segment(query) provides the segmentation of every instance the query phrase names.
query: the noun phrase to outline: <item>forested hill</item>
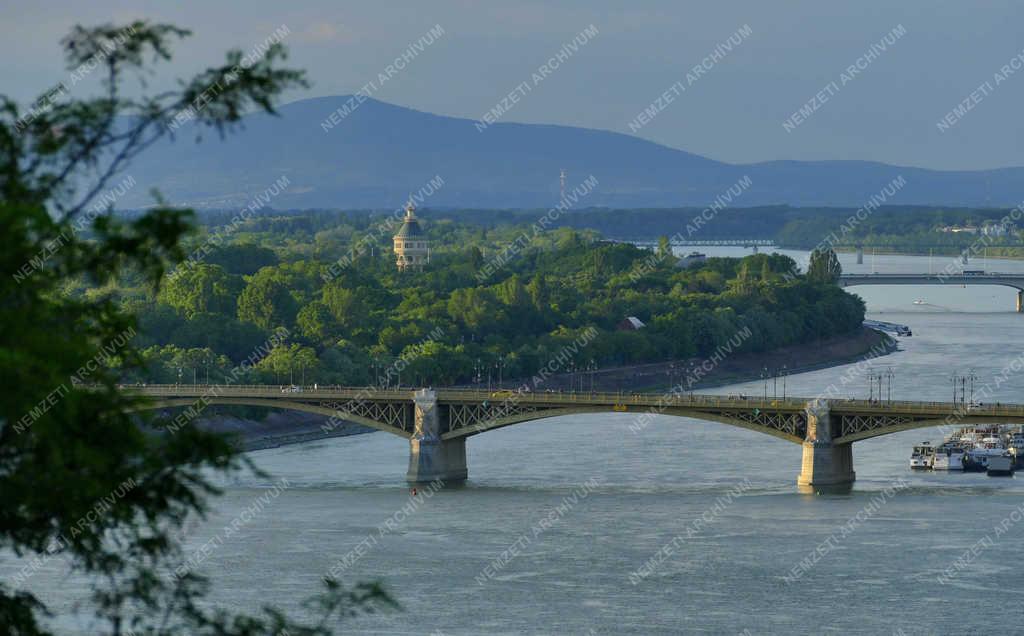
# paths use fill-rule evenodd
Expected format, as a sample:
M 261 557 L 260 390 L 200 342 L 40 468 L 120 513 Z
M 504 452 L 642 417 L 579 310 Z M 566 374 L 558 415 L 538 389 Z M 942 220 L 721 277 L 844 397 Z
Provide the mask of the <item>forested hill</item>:
M 118 203 L 120 208 L 153 204 L 151 189 L 156 188 L 172 203 L 198 208 L 242 207 L 271 184 L 286 176 L 292 185 L 273 204 L 279 208 L 397 206 L 434 176 L 442 177 L 446 185 L 431 197 L 430 206 L 543 207 L 559 203 L 559 171 L 566 169 L 568 189 L 593 176 L 598 184 L 581 205 L 609 207 L 707 205 L 743 179 L 751 180 L 736 205 L 860 206 L 896 178 L 903 177 L 907 184 L 890 201 L 898 204 L 1013 205 L 1024 198 L 1024 168 L 978 171 L 936 171 L 864 161 L 775 161 L 753 164 L 725 163 L 621 133 L 575 127 L 501 122 L 480 130 L 476 121 L 427 113 L 371 99 L 359 102 L 346 95 L 303 100 L 282 106 L 278 117 L 258 113 L 244 118 L 244 126 L 225 139 L 187 123 L 175 129 L 175 140 L 160 141 L 133 163 L 129 171 L 138 184 Z M 202 144 L 192 142 L 199 132 L 206 132 Z
M 128 380 L 162 382 L 219 379 L 282 328 L 290 335 L 263 358 L 246 380 L 257 382 L 300 381 L 350 385 L 372 383 L 382 367 L 393 367 L 402 359 L 402 382 L 439 385 L 471 380 L 482 369 L 501 365 L 506 378 L 533 374 L 566 346 L 591 333 L 573 364 L 615 365 L 709 355 L 732 339 L 737 351 L 762 351 L 858 330 L 864 315 L 863 302 L 836 286 L 789 276 L 795 264 L 788 257 L 762 254 L 742 259 L 710 259 L 697 269 L 680 269 L 670 254 L 602 241 L 593 233 L 561 228 L 521 241 L 529 226 L 505 224 L 491 229 L 441 219 L 424 222 L 429 237 L 436 246 L 426 272 L 396 273 L 389 245 L 391 232 L 377 232 L 378 217 L 310 212 L 306 215 L 256 217 L 224 234 L 224 228 L 206 226 L 190 248 L 201 257 L 169 279 L 156 297 L 144 286 L 125 280 L 115 291 L 140 318 L 139 337 L 150 371 Z M 648 326 L 636 332 L 617 328 L 628 316 L 636 316 Z M 357 258 L 347 267 L 331 267 L 358 245 Z

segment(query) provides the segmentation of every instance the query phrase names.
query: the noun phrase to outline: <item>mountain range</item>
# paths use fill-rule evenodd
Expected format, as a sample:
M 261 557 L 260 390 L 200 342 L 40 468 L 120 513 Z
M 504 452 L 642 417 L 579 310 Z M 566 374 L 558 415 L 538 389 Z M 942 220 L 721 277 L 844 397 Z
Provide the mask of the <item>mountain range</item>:
M 884 198 L 886 203 L 962 206 L 1013 206 L 1024 199 L 1024 168 L 971 171 L 940 171 L 853 160 L 809 161 L 775 161 L 747 164 L 725 163 L 621 133 L 557 125 L 499 123 L 483 126 L 474 120 L 435 115 L 367 98 L 361 102 L 348 95 L 300 100 L 281 106 L 277 117 L 261 113 L 247 116 L 239 129 L 222 139 L 187 122 L 140 157 L 125 171 L 138 183 L 118 204 L 122 209 L 153 204 L 149 190 L 156 187 L 169 202 L 205 209 L 242 207 L 285 177 L 288 187 L 268 203 L 275 208 L 394 208 L 438 176 L 444 181 L 420 206 L 510 208 L 554 207 L 560 200 L 560 172 L 565 169 L 567 192 L 587 181 L 598 184 L 576 202 L 574 207 L 670 207 L 707 205 L 745 183 L 729 205 L 862 206 L 902 177 L 903 186 Z

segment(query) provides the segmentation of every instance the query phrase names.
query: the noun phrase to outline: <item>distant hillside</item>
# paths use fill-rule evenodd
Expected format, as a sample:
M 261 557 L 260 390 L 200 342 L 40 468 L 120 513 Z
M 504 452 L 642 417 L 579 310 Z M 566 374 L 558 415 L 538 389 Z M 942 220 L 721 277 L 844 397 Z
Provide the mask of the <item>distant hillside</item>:
M 280 118 L 258 114 L 246 118 L 244 129 L 221 140 L 206 130 L 202 144 L 193 143 L 197 130 L 189 123 L 176 130 L 176 140 L 159 143 L 126 170 L 138 183 L 119 204 L 119 208 L 152 204 L 148 191 L 154 187 L 174 203 L 204 208 L 241 207 L 284 175 L 291 185 L 269 204 L 277 208 L 357 207 L 395 207 L 439 174 L 445 184 L 425 205 L 433 206 L 515 208 L 554 206 L 559 202 L 559 169 L 566 168 L 568 191 L 593 174 L 599 184 L 576 207 L 705 206 L 747 176 L 752 184 L 732 201 L 732 205 L 860 206 L 900 174 L 907 182 L 887 203 L 959 205 L 1013 205 L 1024 199 L 1024 168 L 968 172 L 945 172 L 858 161 L 777 161 L 744 165 L 723 163 L 619 133 L 563 126 L 499 123 L 480 131 L 472 120 L 439 116 L 368 99 L 332 126 L 321 126 L 330 115 L 350 104 L 348 96 L 307 99 L 282 106 Z

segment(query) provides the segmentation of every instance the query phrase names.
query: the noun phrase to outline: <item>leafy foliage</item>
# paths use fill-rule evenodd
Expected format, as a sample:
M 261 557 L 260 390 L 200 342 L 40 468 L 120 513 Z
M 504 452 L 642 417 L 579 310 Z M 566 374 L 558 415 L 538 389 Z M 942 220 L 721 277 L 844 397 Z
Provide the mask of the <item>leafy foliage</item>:
M 207 357 L 222 368 L 228 365 L 229 337 L 213 351 L 194 347 L 181 352 L 150 337 L 151 348 L 140 352 L 138 328 L 161 334 L 160 326 L 178 327 L 232 311 L 245 267 L 229 272 L 214 264 L 195 266 L 159 292 L 160 282 L 169 265 L 183 260 L 182 238 L 189 230 L 193 213 L 161 205 L 133 217 L 123 218 L 89 204 L 132 159 L 165 134 L 176 115 L 206 96 L 195 117 L 207 127 L 225 134 L 250 107 L 273 113 L 273 101 L 286 89 L 306 85 L 302 72 L 278 67 L 285 50 L 275 45 L 259 60 L 242 65 L 241 51 L 229 52 L 226 62 L 182 83 L 183 89 L 150 97 L 126 97 L 121 89 L 127 75 L 147 76 L 151 62 L 169 59 L 172 43 L 189 32 L 173 26 L 139 21 L 125 27 L 75 28 L 63 43 L 70 70 L 98 68 L 104 92 L 96 98 L 70 99 L 59 90 L 41 98 L 39 107 L 23 113 L 11 99 L 0 96 L 0 258 L 0 392 L 0 549 L 22 556 L 61 554 L 74 570 L 94 579 L 89 610 L 111 634 L 216 634 L 221 635 L 330 634 L 329 619 L 393 603 L 375 583 L 345 589 L 332 580 L 311 608 L 319 617 L 314 624 L 299 624 L 270 607 L 255 618 L 207 607 L 205 579 L 193 573 L 170 581 L 163 575 L 183 558 L 175 533 L 188 515 L 204 515 L 217 488 L 209 481 L 211 472 L 232 472 L 249 467 L 224 439 L 186 424 L 172 434 L 156 434 L 160 421 L 143 428 L 130 412 L 140 406 L 139 400 L 116 389 L 123 377 L 142 373 L 144 358 L 162 358 L 177 366 Z M 0 628 L 5 634 L 46 635 L 50 607 L 15 582 L 0 582 Z M 117 294 L 113 282 L 133 281 L 141 291 L 133 299 Z M 138 298 L 162 301 L 138 323 L 130 311 L 143 307 Z
M 433 244 L 432 263 L 424 272 L 398 274 L 388 246 L 392 232 L 378 229 L 384 222 L 379 216 L 361 213 L 287 213 L 268 211 L 236 228 L 237 241 L 274 253 L 278 262 L 244 278 L 236 316 L 227 310 L 217 315 L 226 324 L 246 324 L 265 336 L 281 327 L 291 333 L 289 344 L 312 350 L 316 360 L 301 362 L 292 356 L 275 355 L 275 364 L 260 364 L 247 380 L 277 383 L 305 378 L 308 383 L 359 385 L 375 378 L 374 369 L 403 362 L 402 382 L 430 385 L 464 382 L 496 372 L 501 363 L 504 377 L 524 377 L 538 372 L 556 352 L 591 327 L 600 333 L 577 362 L 617 365 L 709 354 L 747 327 L 753 335 L 738 348 L 743 351 L 761 351 L 848 332 L 860 327 L 864 310 L 860 300 L 837 288 L 792 275 L 796 264 L 781 254 L 760 254 L 741 259 L 712 258 L 699 267 L 679 268 L 665 241 L 653 252 L 629 245 L 601 241 L 594 233 L 563 228 L 540 234 L 488 277 L 479 276 L 530 227 L 506 223 L 481 232 L 480 226 L 438 218 L 423 224 Z M 164 333 L 144 329 L 146 341 L 164 347 L 205 348 L 240 362 L 213 330 L 195 330 L 196 340 L 187 340 L 182 327 Z M 359 242 L 362 236 L 377 237 L 348 268 L 331 268 L 333 262 L 353 249 L 345 240 L 321 242 L 323 250 L 306 249 L 327 235 Z M 120 288 L 119 294 L 141 299 L 143 316 L 162 315 L 169 309 L 164 298 L 147 296 L 141 288 Z M 216 234 L 231 217 L 205 212 L 203 234 Z M 630 335 L 616 331 L 620 322 L 632 314 L 649 326 Z M 180 306 L 171 310 L 185 326 L 209 314 L 198 313 L 191 319 Z
M 828 248 L 824 249 L 816 249 L 811 252 L 808 266 L 807 279 L 813 282 L 825 284 L 837 282 L 842 274 L 842 268 L 838 258 L 834 250 Z

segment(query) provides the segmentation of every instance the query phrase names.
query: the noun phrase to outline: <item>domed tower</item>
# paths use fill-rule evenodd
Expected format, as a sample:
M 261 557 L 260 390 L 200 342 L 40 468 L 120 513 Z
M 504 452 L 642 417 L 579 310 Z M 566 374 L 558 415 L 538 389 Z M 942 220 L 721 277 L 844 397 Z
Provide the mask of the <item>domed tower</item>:
M 421 227 L 419 222 L 414 213 L 415 208 L 410 201 L 405 208 L 405 215 L 403 224 L 393 238 L 396 258 L 396 264 L 399 271 L 403 271 L 411 269 L 420 270 L 429 262 L 429 242 Z

